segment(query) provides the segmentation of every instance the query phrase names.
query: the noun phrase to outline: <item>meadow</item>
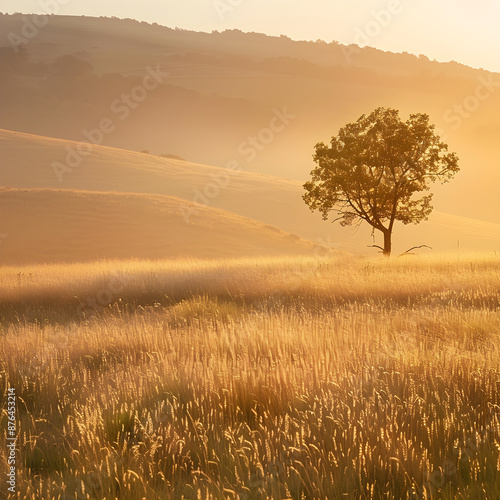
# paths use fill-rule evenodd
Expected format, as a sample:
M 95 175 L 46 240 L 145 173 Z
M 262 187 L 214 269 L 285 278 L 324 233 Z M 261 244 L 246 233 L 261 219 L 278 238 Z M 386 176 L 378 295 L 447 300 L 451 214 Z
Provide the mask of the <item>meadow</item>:
M 15 388 L 17 435 L 17 498 L 27 499 L 395 499 L 500 499 L 500 257 L 493 253 L 486 255 L 409 256 L 388 259 L 322 255 L 303 257 L 208 260 L 106 261 L 85 264 L 0 267 L 0 384 L 2 399 L 0 446 L 0 472 L 3 482 L 7 472 L 7 389 Z

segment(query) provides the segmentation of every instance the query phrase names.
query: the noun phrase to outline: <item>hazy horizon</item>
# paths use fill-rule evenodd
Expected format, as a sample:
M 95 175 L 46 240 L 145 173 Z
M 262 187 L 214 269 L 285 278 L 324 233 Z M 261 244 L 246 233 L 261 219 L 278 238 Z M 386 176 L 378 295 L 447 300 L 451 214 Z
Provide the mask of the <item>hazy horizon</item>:
M 76 15 L 130 18 L 175 28 L 206 32 L 239 29 L 246 32 L 256 32 L 274 36 L 284 35 L 294 40 L 337 42 L 347 45 L 355 44 L 397 53 L 406 52 L 417 55 L 421 54 L 441 62 L 455 61 L 474 68 L 480 68 L 500 73 L 500 62 L 495 54 L 495 48 L 500 47 L 500 32 L 495 28 L 500 15 L 500 4 L 493 0 L 483 0 L 472 5 L 464 1 L 452 2 L 448 0 L 437 5 L 427 0 L 417 3 L 412 0 L 375 1 L 367 5 L 359 0 L 349 2 L 345 0 L 338 1 L 333 4 L 325 0 L 318 0 L 314 6 L 303 1 L 286 2 L 278 0 L 271 3 L 257 0 L 250 3 L 243 0 L 215 0 L 211 1 L 191 0 L 180 5 L 172 0 L 163 1 L 160 13 L 156 0 L 147 0 L 138 4 L 124 4 L 116 0 L 104 2 L 74 0 L 70 2 L 59 0 L 20 1 L 6 0 L 3 4 L 3 12 L 11 14 L 15 12 L 42 14 L 47 11 L 62 15 Z
M 232 33 L 207 35 L 112 19 L 64 17 L 62 10 L 35 31 L 25 29 L 30 16 L 0 16 L 0 32 L 9 34 L 15 56 L 19 43 L 25 47 L 25 60 L 10 61 L 5 49 L 0 140 L 4 161 L 12 160 L 3 177 L 4 185 L 19 189 L 63 188 L 71 192 L 70 206 L 79 201 L 103 224 L 90 196 L 81 201 L 76 191 L 139 193 L 143 198 L 136 200 L 146 221 L 156 220 L 155 227 L 148 226 L 152 245 L 134 250 L 136 256 L 156 256 L 160 251 L 174 256 L 192 236 L 188 223 L 178 245 L 165 247 L 156 235 L 167 222 L 146 215 L 158 201 L 154 196 L 175 197 L 235 214 L 284 231 L 283 238 L 262 239 L 261 249 L 286 247 L 286 251 L 296 252 L 295 236 L 344 251 L 364 254 L 372 239 L 368 225 L 357 232 L 324 222 L 304 204 L 302 183 L 311 177 L 313 145 L 330 139 L 340 127 L 379 107 L 397 109 L 403 119 L 412 113 L 425 113 L 460 161 L 461 169 L 451 186 L 434 186 L 434 215 L 418 227 L 397 227 L 394 251 L 403 251 L 419 243 L 428 244 L 434 251 L 491 250 L 498 243 L 498 145 L 498 77 L 455 65 L 432 63 L 423 58 L 321 44 L 297 43 L 288 39 Z M 33 219 L 30 234 L 41 236 L 40 245 L 27 245 L 15 228 L 20 224 L 16 210 L 1 233 L 18 235 L 2 242 L 2 257 L 17 263 L 22 251 L 47 246 L 45 260 L 74 256 L 74 247 L 54 251 L 47 231 L 38 231 L 42 224 Z M 94 250 L 81 245 L 78 255 L 122 256 L 129 243 L 121 213 L 110 209 L 119 202 L 109 198 L 110 226 Z M 52 221 L 58 213 L 59 229 L 78 222 L 89 232 L 88 218 L 84 209 L 63 218 L 58 199 L 33 192 L 18 195 L 47 208 L 45 219 Z M 82 141 L 91 141 L 96 147 L 85 158 L 67 153 Z M 161 202 L 174 224 L 177 216 L 170 198 Z M 241 239 L 231 247 L 235 253 L 254 251 Z M 246 174 L 235 177 L 227 171 L 235 165 Z M 209 227 L 216 214 L 207 212 L 204 224 Z M 167 161 L 182 158 L 184 169 Z M 14 197 L 10 206 L 29 203 Z M 241 225 L 228 216 L 234 230 Z M 97 146 L 112 146 L 116 151 L 102 150 Z M 482 185 L 481 189 L 470 190 L 471 185 Z

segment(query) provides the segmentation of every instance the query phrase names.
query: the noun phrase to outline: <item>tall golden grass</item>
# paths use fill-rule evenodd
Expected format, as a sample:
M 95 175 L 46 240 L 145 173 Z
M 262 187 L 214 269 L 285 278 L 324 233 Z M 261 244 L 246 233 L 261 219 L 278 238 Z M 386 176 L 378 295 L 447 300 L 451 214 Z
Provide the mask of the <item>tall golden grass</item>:
M 396 259 L 332 258 L 247 259 L 210 261 L 135 261 L 0 269 L 1 386 L 5 401 L 7 387 L 15 388 L 18 399 L 18 497 L 29 499 L 155 499 L 159 498 L 320 499 L 500 498 L 500 259 L 494 255 Z M 0 474 L 6 474 L 5 414 L 1 415 Z

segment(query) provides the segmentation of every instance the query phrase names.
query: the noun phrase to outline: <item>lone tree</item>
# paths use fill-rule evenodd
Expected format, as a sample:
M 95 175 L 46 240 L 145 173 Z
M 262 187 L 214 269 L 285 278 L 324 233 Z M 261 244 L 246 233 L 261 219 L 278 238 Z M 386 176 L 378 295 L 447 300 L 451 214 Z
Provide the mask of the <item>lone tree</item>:
M 331 211 L 338 215 L 332 222 L 339 221 L 342 226 L 364 221 L 384 234 L 384 247 L 373 245 L 381 249 L 386 256 L 391 256 L 392 234 L 395 221 L 416 224 L 427 219 L 432 210 L 431 202 L 432 193 L 418 198 L 413 195 L 430 189 L 430 184 L 436 181 L 447 182 L 459 171 L 457 154 L 448 152 L 448 147 L 434 131 L 435 127 L 429 123 L 429 115 L 413 113 L 405 123 L 400 119 L 398 110 L 378 108 L 368 116 L 363 115 L 355 122 L 342 127 L 337 136 L 332 138 L 329 146 L 319 142 L 315 148 L 314 161 L 318 164 L 311 173 L 312 180 L 304 184 L 305 192 L 303 199 L 312 211 L 318 210 L 327 221 Z

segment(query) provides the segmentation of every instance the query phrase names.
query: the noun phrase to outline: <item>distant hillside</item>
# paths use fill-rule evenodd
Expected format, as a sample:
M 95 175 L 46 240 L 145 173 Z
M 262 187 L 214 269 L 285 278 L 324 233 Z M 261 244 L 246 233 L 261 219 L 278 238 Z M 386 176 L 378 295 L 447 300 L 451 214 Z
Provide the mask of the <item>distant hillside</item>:
M 23 190 L 5 189 L 0 191 L 0 212 L 2 216 L 2 231 L 9 236 L 2 240 L 0 248 L 0 264 L 26 264 L 33 263 L 87 261 L 98 259 L 127 258 L 199 257 L 203 258 L 272 255 L 285 255 L 314 254 L 315 246 L 311 243 L 272 227 L 215 208 L 199 207 L 187 224 L 183 215 L 188 203 L 181 199 L 157 195 L 125 194 L 62 190 Z
M 96 130 L 105 122 L 102 144 L 136 151 L 147 150 L 155 155 L 171 151 L 194 162 L 223 167 L 236 160 L 244 170 L 266 173 L 292 179 L 305 180 L 313 166 L 311 157 L 315 143 L 329 140 L 339 127 L 380 106 L 399 108 L 404 116 L 414 112 L 428 113 L 461 158 L 462 172 L 440 197 L 439 210 L 495 222 L 500 209 L 497 187 L 500 183 L 498 164 L 500 123 L 500 76 L 454 63 L 443 64 L 406 54 L 387 53 L 369 48 L 352 50 L 338 44 L 303 42 L 234 30 L 217 33 L 197 33 L 128 20 L 58 16 L 51 16 L 49 22 L 15 54 L 4 37 L 4 47 L 0 47 L 0 128 L 78 141 L 91 137 L 100 138 Z M 20 33 L 24 21 L 21 15 L 0 15 L 1 33 Z M 159 80 L 150 79 L 152 70 Z M 151 90 L 141 89 L 145 83 Z
M 300 182 L 287 180 L 262 174 L 214 167 L 102 146 L 94 146 L 91 153 L 83 157 L 75 156 L 82 145 L 74 142 L 0 130 L 0 156 L 2 160 L 0 183 L 11 188 L 42 188 L 80 190 L 109 193 L 114 192 L 172 196 L 186 200 L 178 205 L 184 222 L 188 224 L 197 217 L 203 207 L 222 209 L 301 236 L 317 244 L 330 245 L 340 250 L 351 252 L 367 252 L 367 245 L 372 243 L 369 227 L 343 228 L 323 221 L 317 213 L 311 213 L 302 200 L 303 189 Z M 429 221 L 418 226 L 396 226 L 394 241 L 396 252 L 403 251 L 416 244 L 426 243 L 436 250 L 455 250 L 459 239 L 463 249 L 492 250 L 500 247 L 500 225 L 450 214 L 441 210 L 434 213 Z M 7 233 L 6 225 L 16 234 L 16 223 L 9 223 L 8 212 L 0 211 L 0 234 Z M 439 199 L 445 189 L 451 189 L 450 184 L 435 196 Z M 10 191 L 0 191 L 1 201 Z M 3 246 L 9 239 L 0 244 L 0 258 Z M 58 171 L 67 168 L 72 171 Z

